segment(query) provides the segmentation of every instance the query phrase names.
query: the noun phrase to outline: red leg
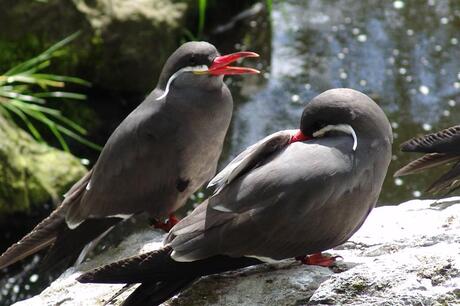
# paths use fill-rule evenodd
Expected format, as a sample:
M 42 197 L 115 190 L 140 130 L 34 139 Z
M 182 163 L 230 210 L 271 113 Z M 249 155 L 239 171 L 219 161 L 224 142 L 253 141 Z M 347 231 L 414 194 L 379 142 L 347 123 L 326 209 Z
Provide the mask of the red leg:
M 164 230 L 165 232 L 169 232 L 172 227 L 179 222 L 179 219 L 173 215 L 171 214 L 168 219 L 164 222 L 157 221 L 157 222 L 153 224 L 153 227 L 156 228 Z
M 299 256 L 294 259 L 301 261 L 300 262 L 307 265 L 316 265 L 324 267 L 330 267 L 335 265 L 336 259 L 341 258 L 343 257 L 339 256 L 332 256 L 324 255 L 320 252 L 321 253 L 316 253 L 311 255 Z

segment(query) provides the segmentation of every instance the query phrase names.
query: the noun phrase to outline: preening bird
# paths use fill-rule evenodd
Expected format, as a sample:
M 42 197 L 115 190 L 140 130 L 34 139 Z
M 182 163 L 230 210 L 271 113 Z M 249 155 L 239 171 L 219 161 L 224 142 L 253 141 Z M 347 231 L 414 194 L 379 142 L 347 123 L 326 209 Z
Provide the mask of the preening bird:
M 444 191 L 448 193 L 452 192 L 460 187 L 460 124 L 452 127 L 433 133 L 418 137 L 413 138 L 405 142 L 401 146 L 402 152 L 415 152 L 426 153 L 423 156 L 411 162 L 397 171 L 394 175 L 395 177 L 418 173 L 430 168 L 449 163 L 453 164 L 452 168 L 429 186 L 427 192 L 439 192 Z
M 109 138 L 92 170 L 71 188 L 60 205 L 28 234 L 17 243 L 8 248 L 0 257 L 0 270 L 40 250 L 51 246 L 46 262 L 50 265 L 70 265 L 76 260 L 83 249 L 122 220 L 145 211 L 158 220 L 163 220 L 184 204 L 191 194 L 213 177 L 232 114 L 232 95 L 223 81 L 223 75 L 259 73 L 255 69 L 229 66 L 238 59 L 259 56 L 252 52 L 240 52 L 221 56 L 213 45 L 206 42 L 190 42 L 182 45 L 167 60 L 159 77 L 157 85 L 147 98 L 120 124 Z
M 376 203 L 391 159 L 392 132 L 389 122 L 381 108 L 366 95 L 351 89 L 333 89 L 319 95 L 306 105 L 302 115 L 299 130 L 285 130 L 272 134 L 246 149 L 224 168 L 209 184 L 214 190 L 214 194 L 171 229 L 162 249 L 109 264 L 81 275 L 78 280 L 85 283 L 143 283 L 124 301 L 123 306 L 142 305 L 158 305 L 203 276 L 267 262 L 301 256 L 307 262 L 326 265 L 333 260 L 319 253 L 343 243 L 359 229 Z M 317 254 L 306 258 L 306 254 Z

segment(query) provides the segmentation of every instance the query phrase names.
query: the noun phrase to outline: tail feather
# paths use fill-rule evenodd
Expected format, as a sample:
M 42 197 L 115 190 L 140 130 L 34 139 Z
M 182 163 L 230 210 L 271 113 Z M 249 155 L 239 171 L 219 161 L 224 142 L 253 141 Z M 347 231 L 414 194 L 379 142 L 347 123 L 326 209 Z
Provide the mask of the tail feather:
M 21 260 L 39 251 L 53 243 L 57 236 L 58 230 L 65 223 L 64 219 L 65 209 L 61 204 L 54 212 L 35 227 L 30 233 L 25 236 L 18 242 L 9 247 L 0 257 L 0 269 L 4 268 Z
M 184 289 L 193 283 L 197 279 L 189 276 L 189 278 L 186 277 L 181 279 L 169 280 L 157 282 L 149 283 L 143 283 L 123 302 L 121 306 L 132 306 L 155 305 L 159 305 L 172 297 L 176 294 Z
M 446 173 L 439 178 L 429 187 L 427 191 L 437 193 L 435 192 L 440 192 L 444 190 L 449 194 L 454 191 L 460 188 L 460 161 L 459 161 Z
M 403 176 L 418 173 L 430 168 L 435 167 L 439 165 L 445 164 L 460 159 L 460 157 L 452 154 L 447 154 L 431 153 L 423 156 L 409 163 L 395 172 L 394 177 Z
M 64 221 L 59 230 L 55 240 L 52 246 L 48 252 L 40 267 L 43 272 L 49 269 L 66 268 L 75 262 L 86 245 L 95 239 L 107 232 L 116 224 L 123 219 L 117 218 L 106 218 L 104 219 L 89 219 L 73 230 L 69 229 Z
M 203 276 L 225 272 L 263 263 L 255 258 L 242 257 L 238 258 L 220 255 L 201 260 L 190 262 L 177 262 L 171 258 L 172 248 L 168 246 L 159 250 L 132 257 L 100 267 L 85 273 L 78 277 L 77 280 L 82 283 L 142 283 L 125 302 L 123 306 L 146 305 L 158 305 L 165 301 L 179 292 L 200 277 Z
M 41 250 L 54 243 L 65 226 L 65 216 L 70 205 L 80 200 L 82 193 L 86 184 L 90 177 L 91 171 L 72 187 L 66 195 L 63 202 L 46 218 L 41 222 L 29 233 L 18 242 L 9 247 L 0 257 L 0 269 L 4 268 L 17 262 Z
M 401 150 L 405 152 L 413 152 L 436 153 L 460 153 L 460 125 L 457 125 L 434 133 L 411 139 L 405 142 L 401 146 Z

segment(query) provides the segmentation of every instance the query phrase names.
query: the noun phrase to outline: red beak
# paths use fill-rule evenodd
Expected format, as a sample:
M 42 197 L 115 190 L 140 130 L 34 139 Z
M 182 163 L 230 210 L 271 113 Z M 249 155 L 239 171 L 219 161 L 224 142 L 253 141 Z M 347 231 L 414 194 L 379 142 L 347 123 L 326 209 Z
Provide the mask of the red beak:
M 241 51 L 243 52 L 238 52 L 226 55 L 216 57 L 213 61 L 211 66 L 209 68 L 208 73 L 215 76 L 220 75 L 225 75 L 248 74 L 257 74 L 261 72 L 257 70 L 252 68 L 242 67 L 238 67 L 230 66 L 228 65 L 236 61 L 241 58 L 254 57 L 260 57 L 257 53 L 246 51 Z

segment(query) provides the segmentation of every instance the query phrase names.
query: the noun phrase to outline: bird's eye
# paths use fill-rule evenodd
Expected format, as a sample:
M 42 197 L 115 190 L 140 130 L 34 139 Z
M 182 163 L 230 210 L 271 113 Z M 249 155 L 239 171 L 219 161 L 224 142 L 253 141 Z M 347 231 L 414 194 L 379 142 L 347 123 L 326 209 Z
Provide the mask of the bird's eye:
M 191 66 L 196 66 L 197 64 L 195 57 L 191 57 L 189 60 L 190 67 Z

